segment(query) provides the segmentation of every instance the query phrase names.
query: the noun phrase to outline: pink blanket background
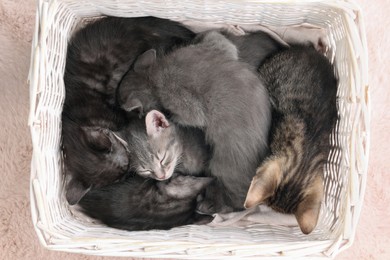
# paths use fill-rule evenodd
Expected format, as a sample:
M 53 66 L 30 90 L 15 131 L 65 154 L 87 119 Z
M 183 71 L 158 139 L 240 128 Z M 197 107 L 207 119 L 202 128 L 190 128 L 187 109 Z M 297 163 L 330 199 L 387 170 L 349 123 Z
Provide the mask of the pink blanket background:
M 32 34 L 35 20 L 35 0 L 0 0 L 0 159 L 0 259 L 67 259 L 71 260 L 82 259 L 110 259 L 106 257 L 98 257 L 50 251 L 43 248 L 38 241 L 31 220 L 29 193 L 30 164 L 32 147 L 27 122 L 29 103 L 29 91 L 26 82 L 29 66 Z M 370 160 L 366 193 L 364 204 L 354 243 L 352 247 L 338 255 L 336 259 L 390 259 L 390 157 L 390 113 L 387 106 L 390 105 L 390 89 L 389 85 L 390 73 L 390 36 L 388 32 L 390 27 L 390 6 L 388 0 L 371 1 L 367 0 L 358 0 L 364 11 L 368 43 L 370 84 L 371 88 L 372 114 Z

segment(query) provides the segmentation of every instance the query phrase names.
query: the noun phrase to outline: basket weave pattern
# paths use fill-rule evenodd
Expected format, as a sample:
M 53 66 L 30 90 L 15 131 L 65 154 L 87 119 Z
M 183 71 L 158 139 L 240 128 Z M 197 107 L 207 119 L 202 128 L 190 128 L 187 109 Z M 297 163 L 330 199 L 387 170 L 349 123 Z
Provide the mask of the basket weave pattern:
M 352 243 L 362 204 L 365 187 L 368 160 L 370 111 L 368 86 L 366 42 L 360 9 L 351 1 L 266 1 L 254 0 L 200 1 L 183 1 L 167 0 L 163 1 L 101 0 L 39 0 L 37 9 L 36 28 L 32 46 L 32 55 L 29 79 L 30 85 L 30 111 L 29 122 L 33 145 L 33 153 L 31 169 L 31 204 L 33 223 L 41 243 L 49 249 L 100 255 L 189 258 L 203 259 L 254 256 L 276 257 L 281 256 L 305 256 L 316 257 L 333 256 Z M 330 46 L 327 56 L 333 61 L 340 79 L 338 94 L 340 119 L 330 141 L 333 146 L 325 172 L 325 196 L 318 225 L 314 232 L 309 235 L 303 235 L 299 228 L 253 224 L 243 228 L 196 226 L 185 226 L 166 231 L 147 231 L 131 232 L 113 229 L 97 224 L 82 216 L 73 214 L 65 200 L 62 173 L 62 154 L 60 150 L 61 134 L 61 115 L 65 92 L 63 77 L 65 66 L 67 43 L 74 30 L 81 22 L 102 15 L 131 17 L 151 15 L 180 21 L 191 20 L 202 22 L 237 24 L 261 24 L 267 26 L 291 26 L 306 23 L 326 29 Z

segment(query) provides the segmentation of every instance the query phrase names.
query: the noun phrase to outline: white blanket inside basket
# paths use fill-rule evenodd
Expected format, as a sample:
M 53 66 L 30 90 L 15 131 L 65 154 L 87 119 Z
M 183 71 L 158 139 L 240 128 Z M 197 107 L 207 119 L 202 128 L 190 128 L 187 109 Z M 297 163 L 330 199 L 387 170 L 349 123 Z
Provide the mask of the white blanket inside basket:
M 262 31 L 267 33 L 277 41 L 287 46 L 290 44 L 303 43 L 312 43 L 316 49 L 322 52 L 326 52 L 331 41 L 325 28 L 316 27 L 310 24 L 302 24 L 295 26 L 283 26 L 279 27 L 271 26 L 265 27 L 267 26 L 252 24 L 234 24 L 236 25 L 220 23 L 216 24 L 214 23 L 200 22 L 188 20 L 185 20 L 181 22 L 191 30 L 197 33 L 212 29 L 223 29 L 237 35 L 243 35 L 247 32 Z
M 214 220 L 208 225 L 213 226 L 247 226 L 248 224 L 255 223 L 273 225 L 294 226 L 298 226 L 297 220 L 294 215 L 290 214 L 283 214 L 275 211 L 268 207 L 264 205 L 260 205 L 253 208 L 242 211 L 223 214 L 214 214 Z

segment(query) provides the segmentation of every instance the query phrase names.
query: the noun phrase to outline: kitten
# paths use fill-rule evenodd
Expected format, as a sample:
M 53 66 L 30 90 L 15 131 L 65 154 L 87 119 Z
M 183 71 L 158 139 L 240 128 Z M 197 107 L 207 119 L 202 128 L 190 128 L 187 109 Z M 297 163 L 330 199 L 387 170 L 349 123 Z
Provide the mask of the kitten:
M 324 190 L 323 183 L 323 171 L 330 149 L 329 138 L 338 117 L 336 98 L 338 80 L 335 75 L 333 67 L 327 59 L 312 47 L 306 46 L 294 46 L 287 50 L 281 51 L 270 58 L 261 66 L 259 71 L 269 91 L 273 110 L 273 121 L 271 130 L 270 145 L 271 154 L 259 167 L 249 189 L 245 203 L 246 208 L 250 207 L 263 202 L 278 211 L 295 214 L 302 232 L 308 235 L 315 227 L 318 220 Z
M 67 201 L 72 205 L 76 204 L 85 194 L 92 187 L 100 187 L 115 181 L 128 171 L 129 162 L 129 158 L 126 146 L 117 139 L 113 132 L 105 128 L 94 126 L 81 126 L 74 124 L 67 123 L 63 124 L 64 140 L 64 171 L 67 179 L 66 196 Z
M 125 157 L 120 155 L 114 165 L 104 159 L 108 156 L 114 156 L 117 148 L 121 155 L 124 147 L 108 147 L 112 142 L 114 136 L 104 135 L 103 143 L 95 147 L 93 137 L 92 144 L 85 134 L 85 129 L 97 127 L 118 131 L 128 123 L 128 115 L 121 109 L 115 105 L 117 87 L 124 74 L 130 68 L 136 57 L 148 49 L 155 48 L 162 53 L 172 50 L 176 46 L 183 45 L 192 40 L 195 35 L 177 22 L 153 17 L 126 18 L 106 17 L 93 22 L 75 33 L 69 42 L 67 56 L 64 79 L 66 93 L 62 115 L 63 137 L 62 143 L 64 154 L 65 173 L 70 181 L 67 186 L 67 199 L 70 204 L 75 204 L 85 193 L 89 188 L 103 186 L 122 176 L 127 170 Z M 95 135 L 99 131 L 94 131 Z
M 196 127 L 205 131 L 207 143 L 212 146 L 213 151 L 209 164 L 209 171 L 212 176 L 217 177 L 220 188 L 218 193 L 207 195 L 208 201 L 215 200 L 208 206 L 203 207 L 202 211 L 210 213 L 242 209 L 245 198 L 250 182 L 258 165 L 266 155 L 271 113 L 267 92 L 252 67 L 238 60 L 238 52 L 236 46 L 219 32 L 213 31 L 200 35 L 193 44 L 175 50 L 164 57 L 157 59 L 155 50 L 150 50 L 141 55 L 135 63 L 128 85 L 142 84 L 142 89 L 147 89 L 153 96 L 146 96 L 156 101 L 163 107 L 170 112 L 172 121 L 184 126 Z M 223 206 L 222 200 L 228 207 Z
M 204 172 L 208 164 L 210 153 L 210 148 L 205 142 L 205 135 L 201 130 L 194 128 L 178 126 L 168 121 L 162 113 L 153 109 L 146 115 L 145 119 L 141 120 L 134 119 L 127 128 L 117 134 L 127 141 L 129 154 L 131 161 L 130 170 L 134 171 L 140 175 L 146 177 L 150 177 L 159 180 L 164 180 L 170 178 L 174 172 L 179 172 L 192 175 L 198 175 Z
M 200 224 L 205 224 L 214 219 L 210 216 L 202 215 L 196 213 L 197 196 L 212 180 L 212 178 L 206 177 L 180 176 L 174 176 L 170 180 L 162 182 L 158 182 L 152 179 L 146 179 L 135 175 L 123 181 L 100 188 L 89 191 L 79 202 L 83 212 L 90 216 L 99 220 L 111 227 L 134 231 L 135 230 L 168 229 L 178 226 L 197 223 Z
M 119 105 L 128 112 L 136 113 L 141 117 L 149 111 L 155 109 L 160 110 L 164 110 L 158 99 L 153 92 L 153 90 L 143 78 L 138 76 L 137 72 L 142 71 L 144 62 L 136 62 L 133 69 L 126 74 L 120 84 L 117 97 Z M 248 64 L 257 72 L 257 70 L 262 62 L 268 57 L 279 50 L 286 48 L 286 46 L 272 37 L 267 33 L 260 31 L 247 33 L 244 35 L 236 35 L 224 29 L 218 31 L 233 43 L 237 48 L 239 60 Z M 202 36 L 213 32 L 211 31 L 207 31 L 199 34 L 193 43 L 201 42 L 204 36 Z M 149 55 L 144 55 L 138 59 L 147 59 L 153 58 Z

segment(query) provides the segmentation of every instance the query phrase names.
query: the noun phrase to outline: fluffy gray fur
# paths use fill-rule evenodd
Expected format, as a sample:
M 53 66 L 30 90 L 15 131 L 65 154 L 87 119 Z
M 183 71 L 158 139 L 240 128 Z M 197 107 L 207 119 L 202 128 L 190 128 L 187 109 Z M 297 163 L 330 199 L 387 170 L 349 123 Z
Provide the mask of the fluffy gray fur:
M 167 179 L 172 176 L 173 172 L 178 172 L 191 175 L 201 175 L 207 167 L 210 155 L 210 151 L 209 147 L 205 142 L 205 134 L 200 130 L 195 128 L 178 126 L 172 123 L 168 122 L 163 114 L 157 111 L 150 111 L 145 119 L 134 119 L 125 129 L 117 134 L 127 141 L 131 164 L 129 169 L 136 172 L 140 175 L 145 177 L 149 177 L 160 180 Z M 166 125 L 163 127 L 159 126 L 159 120 L 166 120 Z M 150 115 L 155 118 L 153 123 L 146 120 Z M 157 126 L 160 128 L 157 133 L 153 132 Z
M 161 59 L 157 59 L 154 51 L 150 50 L 141 55 L 136 62 L 133 74 L 127 84 L 131 86 L 142 83 L 142 87 L 150 89 L 160 105 L 171 112 L 173 121 L 181 125 L 199 128 L 205 130 L 207 143 L 212 144 L 213 151 L 209 165 L 210 174 L 218 178 L 220 188 L 207 199 L 214 199 L 211 208 L 203 208 L 207 213 L 227 211 L 229 209 L 239 210 L 243 208 L 246 193 L 256 168 L 265 156 L 268 150 L 267 141 L 271 114 L 267 92 L 263 85 L 251 66 L 239 61 L 237 47 L 218 31 L 211 31 L 198 36 L 193 44 L 176 50 Z M 228 206 L 224 208 L 222 201 Z

